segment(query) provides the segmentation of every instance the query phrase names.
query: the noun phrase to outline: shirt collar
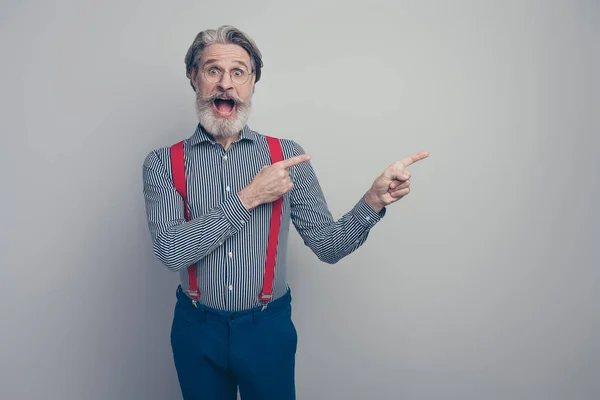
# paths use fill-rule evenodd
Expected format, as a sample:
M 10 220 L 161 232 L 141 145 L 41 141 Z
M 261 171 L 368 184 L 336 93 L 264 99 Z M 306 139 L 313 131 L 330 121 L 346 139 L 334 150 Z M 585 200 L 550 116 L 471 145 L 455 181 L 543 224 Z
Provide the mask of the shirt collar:
M 194 146 L 203 142 L 209 142 L 214 143 L 216 142 L 213 136 L 206 132 L 204 128 L 199 124 L 198 124 L 194 133 L 188 140 L 189 145 Z M 253 141 L 257 140 L 257 134 L 251 130 L 246 124 L 242 130 L 239 138 L 237 141 L 245 140 L 245 139 Z

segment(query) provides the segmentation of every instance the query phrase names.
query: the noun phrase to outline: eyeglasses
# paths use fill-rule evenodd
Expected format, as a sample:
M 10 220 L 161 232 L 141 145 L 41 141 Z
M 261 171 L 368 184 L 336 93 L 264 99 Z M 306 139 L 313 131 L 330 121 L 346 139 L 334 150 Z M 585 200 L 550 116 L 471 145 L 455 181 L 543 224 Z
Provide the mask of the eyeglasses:
M 246 83 L 251 75 L 255 72 L 250 73 L 244 69 L 240 68 L 235 68 L 228 72 L 233 83 L 237 85 L 241 85 Z M 215 83 L 220 82 L 223 76 L 223 71 L 216 67 L 209 67 L 202 70 L 207 81 L 211 83 Z

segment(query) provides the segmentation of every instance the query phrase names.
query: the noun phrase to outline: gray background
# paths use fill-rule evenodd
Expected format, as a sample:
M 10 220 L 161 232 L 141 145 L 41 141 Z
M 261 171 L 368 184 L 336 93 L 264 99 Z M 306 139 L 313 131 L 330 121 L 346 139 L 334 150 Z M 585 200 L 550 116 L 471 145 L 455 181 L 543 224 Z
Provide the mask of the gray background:
M 263 133 L 297 140 L 310 155 L 335 218 L 348 211 L 389 163 L 417 151 L 431 151 L 431 157 L 412 166 L 412 194 L 393 205 L 362 248 L 333 267 L 319 262 L 292 232 L 290 255 L 295 320 L 300 337 L 297 360 L 298 399 L 600 399 L 600 281 L 599 160 L 599 59 L 600 7 L 598 1 L 401 1 L 335 2 L 326 0 L 294 2 L 108 1 L 3 1 L 0 11 L 1 75 L 1 284 L 0 399 L 172 399 L 180 397 L 168 340 L 177 278 L 153 257 L 143 204 L 141 166 L 148 151 L 192 135 L 195 122 L 192 91 L 185 77 L 183 57 L 197 31 L 233 23 L 253 36 L 264 55 L 263 80 L 258 83 L 250 126 Z

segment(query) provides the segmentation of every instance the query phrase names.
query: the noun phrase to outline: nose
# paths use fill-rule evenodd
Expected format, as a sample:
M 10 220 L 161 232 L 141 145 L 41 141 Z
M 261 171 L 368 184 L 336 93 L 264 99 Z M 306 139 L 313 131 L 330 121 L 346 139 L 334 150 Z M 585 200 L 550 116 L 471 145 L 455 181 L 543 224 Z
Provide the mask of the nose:
M 218 83 L 219 89 L 224 92 L 225 92 L 233 88 L 233 84 L 229 73 L 223 73 L 221 77 L 221 79 Z

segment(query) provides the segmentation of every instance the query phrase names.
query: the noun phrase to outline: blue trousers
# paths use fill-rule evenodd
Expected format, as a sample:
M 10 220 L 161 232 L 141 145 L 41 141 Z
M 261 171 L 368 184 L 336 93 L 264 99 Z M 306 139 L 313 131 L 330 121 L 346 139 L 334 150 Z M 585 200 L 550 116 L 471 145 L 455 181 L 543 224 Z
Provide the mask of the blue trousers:
M 295 400 L 295 357 L 297 345 L 297 332 L 291 318 L 291 294 L 289 290 L 286 295 L 271 302 L 263 312 L 260 307 L 238 312 L 227 312 L 213 309 L 199 305 L 195 306 L 183 292 L 180 285 L 177 290 L 177 302 L 175 307 L 171 333 L 171 345 L 179 383 L 185 400 L 236 400 L 238 387 L 242 400 Z

